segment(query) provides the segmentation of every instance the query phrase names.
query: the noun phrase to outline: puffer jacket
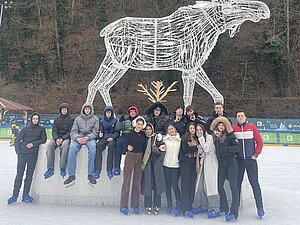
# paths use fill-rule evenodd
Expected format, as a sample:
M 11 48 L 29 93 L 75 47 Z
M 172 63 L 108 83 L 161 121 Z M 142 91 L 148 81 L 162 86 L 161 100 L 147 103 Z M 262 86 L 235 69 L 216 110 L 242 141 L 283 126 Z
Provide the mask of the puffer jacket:
M 85 103 L 82 107 L 80 116 L 76 117 L 73 124 L 70 135 L 72 140 L 77 141 L 75 140 L 79 137 L 85 137 L 85 136 L 89 137 L 89 140 L 96 139 L 98 135 L 99 129 L 99 121 L 98 117 L 94 115 L 94 108 L 92 104 L 90 103 Z M 83 111 L 85 107 L 89 107 L 91 108 L 91 112 L 89 115 L 85 115 Z
M 124 135 L 125 134 L 127 134 L 133 129 L 132 122 L 138 115 L 138 108 L 134 106 L 130 106 L 127 111 L 127 115 L 122 116 L 118 121 L 117 121 L 115 130 L 120 132 Z M 130 110 L 132 110 L 133 108 L 136 112 L 137 113 L 135 117 L 130 117 Z
M 44 127 L 38 124 L 35 124 L 31 123 L 31 124 L 23 128 L 18 134 L 15 140 L 15 150 L 17 154 L 23 153 L 28 154 L 30 154 L 37 153 L 39 149 L 39 146 L 47 141 L 47 139 L 46 132 Z M 27 148 L 26 145 L 30 143 L 34 144 L 32 148 Z M 33 116 L 36 115 L 40 118 L 39 114 L 35 113 L 31 116 L 31 122 Z
M 71 139 L 70 138 L 70 134 L 72 126 L 73 126 L 74 120 L 69 114 L 69 107 L 67 103 L 62 103 L 60 106 L 59 110 L 60 114 L 54 121 L 52 131 L 52 136 L 54 140 L 56 140 L 60 138 L 63 140 Z M 63 108 L 67 108 L 68 109 L 68 113 L 66 115 L 62 115 L 61 113 L 61 109 Z
M 99 132 L 102 132 L 103 134 L 103 139 L 113 138 L 115 141 L 119 135 L 117 131 L 115 129 L 115 125 L 116 127 L 117 120 L 114 115 L 113 108 L 110 106 L 105 106 L 103 114 L 104 114 L 104 118 L 100 120 L 100 125 Z M 112 113 L 112 114 L 109 118 L 105 116 L 107 111 L 111 111 Z
M 166 151 L 164 160 L 163 165 L 170 168 L 179 168 L 179 160 L 178 158 L 180 150 L 181 140 L 179 133 L 176 133 L 175 137 L 168 134 L 163 138 L 163 142 L 165 143 L 166 147 Z

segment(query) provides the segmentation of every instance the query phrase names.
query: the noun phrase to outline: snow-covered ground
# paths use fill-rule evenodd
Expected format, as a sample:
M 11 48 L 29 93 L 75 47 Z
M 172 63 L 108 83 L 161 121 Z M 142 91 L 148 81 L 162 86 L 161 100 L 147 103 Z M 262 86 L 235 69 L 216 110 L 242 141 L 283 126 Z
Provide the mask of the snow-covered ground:
M 23 203 L 19 200 L 17 203 L 8 206 L 6 203 L 7 198 L 11 196 L 16 170 L 16 156 L 13 148 L 8 146 L 10 144 L 6 141 L 0 141 L 0 225 L 45 225 L 51 224 L 60 225 L 110 224 L 165 224 L 200 224 L 204 225 L 209 224 L 225 224 L 224 216 L 211 220 L 207 219 L 205 215 L 196 215 L 193 219 L 189 219 L 182 217 L 178 218 L 173 216 L 167 215 L 163 210 L 161 214 L 156 216 L 152 215 L 150 216 L 145 214 L 124 216 L 119 212 L 118 208 L 106 208 L 94 206 L 47 205 L 37 204 L 38 203 L 28 204 Z M 264 224 L 277 225 L 293 225 L 300 224 L 300 215 L 299 211 L 300 205 L 300 147 L 264 147 L 263 152 L 259 159 L 260 182 L 263 194 L 266 216 L 260 221 L 256 215 L 256 210 L 254 206 L 244 209 L 240 211 L 239 218 L 235 223 L 246 225 Z

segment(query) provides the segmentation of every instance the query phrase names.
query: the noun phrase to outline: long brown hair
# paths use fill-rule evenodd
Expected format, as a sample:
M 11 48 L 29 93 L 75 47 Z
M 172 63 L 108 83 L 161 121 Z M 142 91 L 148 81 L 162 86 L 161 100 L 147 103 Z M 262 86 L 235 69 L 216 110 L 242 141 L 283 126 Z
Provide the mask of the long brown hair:
M 197 133 L 197 128 L 198 126 L 201 127 L 201 128 L 203 132 L 203 136 L 206 142 L 206 131 L 205 127 L 201 124 L 197 124 L 196 127 L 196 131 Z
M 192 140 L 192 136 L 190 132 L 189 133 L 189 128 L 190 126 L 194 126 L 196 130 L 196 124 L 194 122 L 190 122 L 190 124 L 189 122 L 186 128 L 186 131 L 182 138 L 182 140 L 189 142 L 193 141 Z M 194 139 L 198 142 L 197 138 Z

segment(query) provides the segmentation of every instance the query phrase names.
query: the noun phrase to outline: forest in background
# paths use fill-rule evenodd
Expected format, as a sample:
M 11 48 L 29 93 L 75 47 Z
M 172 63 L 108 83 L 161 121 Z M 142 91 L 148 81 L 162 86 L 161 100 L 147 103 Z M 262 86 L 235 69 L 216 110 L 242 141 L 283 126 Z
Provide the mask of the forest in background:
M 195 4 L 190 0 L 34 0 L 16 0 L 11 4 L 4 8 L 2 23 L 0 30 L 0 96 L 29 106 L 42 113 L 56 113 L 59 105 L 63 101 L 69 102 L 73 113 L 78 113 L 86 99 L 88 85 L 95 75 L 106 52 L 103 38 L 99 34 L 103 27 L 114 21 L 123 17 L 161 17 L 169 15 L 180 7 Z M 237 109 L 245 109 L 250 117 L 287 118 L 299 118 L 300 112 L 300 53 L 299 49 L 300 31 L 300 0 L 262 0 L 269 6 L 272 18 L 255 23 L 247 21 L 241 26 L 240 31 L 231 39 L 227 32 L 221 35 L 213 51 L 204 65 L 204 69 L 215 86 L 224 95 L 226 111 L 232 116 Z M 178 71 L 139 71 L 129 70 L 110 91 L 113 104 L 117 114 L 125 113 L 128 106 L 135 103 L 143 112 L 150 103 L 145 96 L 136 91 L 139 83 L 150 85 L 150 81 L 162 80 L 167 87 L 174 81 L 178 79 L 177 92 L 172 92 L 166 97 L 168 110 L 174 109 L 177 105 L 182 104 L 182 95 L 183 89 L 181 75 Z M 194 94 L 193 104 L 202 115 L 209 116 L 213 110 L 213 100 L 207 92 L 196 84 Z M 105 104 L 98 92 L 94 104 L 96 112 L 100 114 Z

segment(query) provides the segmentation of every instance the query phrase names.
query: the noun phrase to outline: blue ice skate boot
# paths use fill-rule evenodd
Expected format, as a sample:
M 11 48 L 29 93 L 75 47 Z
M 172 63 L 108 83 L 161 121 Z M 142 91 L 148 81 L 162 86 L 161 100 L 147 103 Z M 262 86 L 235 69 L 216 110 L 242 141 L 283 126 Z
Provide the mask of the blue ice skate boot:
M 7 203 L 8 205 L 13 203 L 17 201 L 18 197 L 19 196 L 14 196 L 14 195 L 10 197 L 7 201 Z
M 95 179 L 99 179 L 100 177 L 100 171 L 96 170 L 92 173 L 93 178 Z
M 234 221 L 238 218 L 233 215 L 233 214 L 229 213 L 225 215 L 225 220 L 228 222 Z
M 258 209 L 257 213 L 260 218 L 261 220 L 262 218 L 265 214 L 264 210 L 262 209 Z
M 113 174 L 112 170 L 108 172 L 107 175 L 107 176 L 109 179 L 110 180 L 113 178 Z
M 212 211 L 208 211 L 207 214 L 208 218 L 210 219 L 215 218 L 220 216 L 221 214 L 219 210 L 210 210 Z
M 33 198 L 29 195 L 24 195 L 22 198 L 22 202 L 27 203 L 32 203 L 33 202 Z
M 133 210 L 135 213 L 136 214 L 138 215 L 140 211 L 140 208 L 138 207 L 134 207 Z
M 185 214 L 186 217 L 193 218 L 194 214 L 192 211 L 187 211 Z
M 63 179 L 66 175 L 66 173 L 65 169 L 61 169 L 60 171 L 60 175 Z
M 120 211 L 122 213 L 125 215 L 128 215 L 129 211 L 129 209 L 127 208 L 121 208 Z
M 114 176 L 116 176 L 120 175 L 120 171 L 121 173 L 120 168 L 116 167 L 114 168 L 113 168 L 112 172 Z
M 54 175 L 54 168 L 49 168 L 44 174 L 44 179 L 47 179 Z

